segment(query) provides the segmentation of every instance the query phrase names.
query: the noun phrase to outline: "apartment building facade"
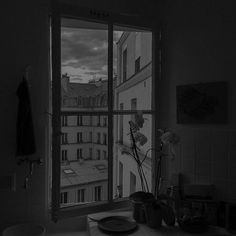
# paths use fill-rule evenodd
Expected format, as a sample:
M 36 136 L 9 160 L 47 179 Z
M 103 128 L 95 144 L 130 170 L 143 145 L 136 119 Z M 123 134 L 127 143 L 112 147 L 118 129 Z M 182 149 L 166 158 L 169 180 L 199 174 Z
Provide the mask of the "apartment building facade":
M 61 106 L 62 115 L 61 120 L 61 154 L 60 158 L 61 162 L 61 205 L 78 204 L 88 202 L 107 200 L 107 175 L 108 171 L 107 158 L 108 160 L 107 147 L 108 137 L 107 135 L 108 121 L 106 116 L 83 114 L 79 113 L 82 111 L 90 111 L 103 110 L 107 109 L 107 81 L 100 80 L 87 83 L 71 83 L 67 75 L 62 75 Z
M 86 111 L 107 110 L 107 80 L 102 80 L 94 81 L 87 83 L 70 83 L 67 74 L 62 77 L 62 98 L 61 102 L 62 106 L 61 131 L 61 203 L 66 205 L 105 200 L 107 199 L 108 158 L 108 120 L 106 116 L 100 116 L 85 114 L 82 112 Z M 124 32 L 117 43 L 117 77 L 113 82 L 114 110 L 127 111 L 133 111 L 127 114 L 114 116 L 113 143 L 113 198 L 127 197 L 133 192 L 141 190 L 141 184 L 137 167 L 137 164 L 133 158 L 122 151 L 125 148 L 131 149 L 129 126 L 129 120 L 134 121 L 136 110 L 140 111 L 151 110 L 152 92 L 152 36 L 151 32 Z M 142 160 L 145 158 L 143 165 L 144 172 L 150 189 L 151 189 L 151 151 L 148 150 L 152 147 L 152 117 L 149 113 L 143 115 L 145 121 L 143 126 L 140 130 L 147 138 L 147 143 L 139 147 L 139 155 Z
M 115 96 L 115 106 L 117 110 L 128 111 L 140 111 L 151 110 L 152 92 L 152 36 L 151 32 L 124 32 L 117 44 L 117 51 L 118 57 L 117 70 L 118 74 L 116 87 L 114 92 Z M 114 146 L 114 150 L 116 167 L 116 184 L 120 193 L 120 196 L 125 197 L 129 196 L 133 192 L 141 190 L 141 184 L 137 167 L 137 164 L 133 157 L 132 157 L 122 150 L 126 149 L 132 154 L 130 136 L 130 127 L 129 122 L 130 120 L 135 121 L 135 113 L 130 112 L 130 114 L 120 115 L 116 117 L 115 126 L 115 137 L 117 145 Z M 151 151 L 147 151 L 152 147 L 152 116 L 144 113 L 144 124 L 140 131 L 146 136 L 148 141 L 145 145 L 139 147 L 138 155 L 142 161 L 147 153 L 147 156 L 143 164 L 144 171 L 150 190 L 151 188 Z

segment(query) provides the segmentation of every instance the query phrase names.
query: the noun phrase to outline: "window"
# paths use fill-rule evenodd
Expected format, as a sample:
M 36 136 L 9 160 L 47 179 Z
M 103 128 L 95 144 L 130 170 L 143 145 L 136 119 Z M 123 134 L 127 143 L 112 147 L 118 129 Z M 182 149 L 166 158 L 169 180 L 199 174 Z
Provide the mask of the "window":
M 136 177 L 134 173 L 130 172 L 130 194 L 134 193 L 136 190 Z
M 78 126 L 82 126 L 83 124 L 83 116 L 79 115 L 77 117 L 77 124 Z
M 67 144 L 68 143 L 67 134 L 68 133 L 62 133 L 61 136 L 61 144 Z
M 139 72 L 140 70 L 140 57 L 138 57 L 135 61 L 135 73 Z
M 132 111 L 137 110 L 137 99 L 136 98 L 132 98 L 131 101 L 131 110 L 134 110 Z M 131 117 L 131 119 L 134 123 L 135 119 L 135 114 L 132 114 Z
M 97 153 L 97 160 L 100 160 L 101 156 L 101 152 L 98 148 Z
M 99 133 L 97 133 L 97 144 L 100 144 L 101 142 L 101 134 Z
M 101 199 L 102 187 L 100 186 L 96 186 L 94 190 L 95 191 L 94 194 L 94 201 L 101 201 Z
M 103 144 L 106 145 L 107 145 L 107 134 L 104 133 L 103 136 Z
M 90 21 L 83 20 L 66 12 L 66 14 L 53 15 L 52 26 L 52 37 L 51 41 L 52 47 L 52 99 L 52 170 L 52 208 L 53 220 L 59 216 L 82 215 L 97 211 L 104 205 L 104 209 L 112 209 L 123 206 L 131 192 L 141 190 L 139 178 L 134 160 L 126 154 L 122 152 L 123 148 L 130 148 L 129 125 L 130 118 L 138 108 L 146 119 L 141 132 L 147 136 L 148 142 L 139 150 L 141 157 L 145 155 L 146 151 L 155 144 L 155 133 L 157 129 L 153 126 L 156 122 L 156 96 L 158 76 L 156 69 L 152 63 L 152 35 L 151 28 L 145 22 L 144 18 L 137 23 L 141 28 L 124 25 L 130 21 L 119 22 L 119 25 L 112 24 L 112 19 L 106 20 L 101 18 L 97 24 L 96 19 Z M 143 73 L 134 74 L 135 68 L 135 35 L 138 31 L 142 40 L 140 55 Z M 147 174 L 148 183 L 151 190 L 152 184 L 151 180 L 152 162 L 155 158 L 154 152 L 150 150 L 144 162 Z M 68 150 L 67 157 L 70 161 L 66 167 L 72 171 L 66 174 L 62 169 L 63 165 L 60 161 L 61 150 Z M 60 119 L 60 115 L 66 115 L 73 126 L 63 127 Z M 77 200 L 82 200 L 82 192 L 78 198 L 77 196 L 80 189 L 86 189 L 84 196 L 84 203 L 76 204 Z M 120 182 L 118 177 L 121 172 L 119 164 L 124 161 L 123 166 L 122 178 L 128 180 Z M 116 203 L 117 190 L 121 186 L 121 200 Z M 137 179 L 133 189 L 130 188 L 130 181 L 134 184 L 134 177 L 130 177 L 130 170 Z M 80 47 L 74 48 L 78 38 L 85 51 L 80 51 Z M 76 161 L 76 157 L 80 158 L 83 154 L 84 158 L 82 163 Z M 91 133 L 94 144 L 86 141 L 91 139 Z M 99 204 L 91 204 L 95 201 L 99 201 Z M 146 81 L 146 89 L 142 84 Z M 80 116 L 85 119 L 80 120 Z M 60 142 L 60 132 L 62 137 Z M 101 143 L 106 145 L 96 145 Z
M 67 161 L 67 150 L 62 150 L 61 153 L 61 160 L 62 162 Z
M 127 50 L 126 48 L 123 52 L 122 58 L 123 60 L 123 82 L 127 80 Z
M 99 127 L 101 125 L 100 120 L 100 116 L 98 116 L 97 119 L 97 126 Z
M 80 149 L 77 149 L 77 160 L 83 159 L 82 152 L 82 148 L 78 148 Z
M 77 202 L 84 202 L 85 200 L 85 189 L 79 189 L 77 192 Z
M 69 203 L 68 202 L 68 192 L 62 192 L 60 195 L 60 203 L 63 204 Z
M 120 115 L 119 118 L 119 140 L 120 144 L 123 144 L 123 121 L 124 123 L 123 115 Z M 120 103 L 120 111 L 123 111 L 124 105 L 123 103 Z
M 107 152 L 105 151 L 103 151 L 103 157 L 105 161 L 107 158 Z
M 93 149 L 91 148 L 89 148 L 89 158 L 91 161 L 93 154 Z
M 89 132 L 89 142 L 92 143 L 93 141 L 92 135 L 93 137 L 92 132 Z
M 118 192 L 118 197 L 122 197 L 123 193 L 123 165 L 121 161 L 119 161 L 119 185 L 117 186 L 119 186 L 117 190 Z
M 77 135 L 77 143 L 82 143 L 83 141 L 82 136 L 82 132 L 78 132 Z
M 107 125 L 107 118 L 105 116 L 103 119 L 103 126 L 106 127 Z
M 63 115 L 62 118 L 62 126 L 67 126 L 68 124 L 68 120 L 66 115 Z

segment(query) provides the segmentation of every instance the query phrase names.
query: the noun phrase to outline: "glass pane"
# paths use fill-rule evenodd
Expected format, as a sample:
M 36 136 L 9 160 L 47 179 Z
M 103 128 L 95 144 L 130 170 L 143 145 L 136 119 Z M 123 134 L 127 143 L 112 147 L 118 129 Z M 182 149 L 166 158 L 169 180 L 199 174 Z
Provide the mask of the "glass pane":
M 135 191 L 143 190 L 142 183 L 143 179 L 144 188 L 151 190 L 151 166 L 152 148 L 153 148 L 151 139 L 152 135 L 152 115 L 146 115 L 140 116 L 131 114 L 129 115 L 118 115 L 114 116 L 114 137 L 113 156 L 114 154 L 113 169 L 114 173 L 113 175 L 114 183 L 113 194 L 114 198 L 127 197 Z M 141 179 L 139 173 L 136 161 L 134 157 L 138 157 L 138 158 L 142 164 L 142 170 L 145 176 Z M 134 137 L 137 153 L 138 154 L 134 154 L 133 141 L 132 136 Z M 138 128 L 137 124 L 141 124 L 143 120 L 143 126 Z M 130 129 L 132 126 L 132 135 L 131 133 Z M 136 127 L 137 129 L 133 128 Z
M 107 70 L 108 50 L 108 34 L 107 25 L 72 19 L 63 18 L 61 28 L 61 85 L 62 104 L 63 108 L 71 109 L 96 110 L 107 110 L 107 91 L 108 85 L 107 80 L 108 68 Z
M 137 29 L 127 28 L 115 26 L 113 35 L 114 41 L 113 45 L 114 85 L 114 110 L 120 110 L 121 108 L 120 104 L 123 104 L 122 110 L 151 110 L 152 74 L 152 33 L 148 31 L 142 31 Z M 136 105 L 132 107 L 132 101 L 136 98 Z
M 98 201 L 107 200 L 108 192 L 107 194 L 108 172 L 108 150 L 107 146 L 108 140 L 107 116 L 91 116 L 73 115 L 67 115 L 62 112 L 61 122 L 62 120 L 61 133 L 61 154 L 60 158 L 61 164 L 61 207 L 76 204 L 81 204 Z

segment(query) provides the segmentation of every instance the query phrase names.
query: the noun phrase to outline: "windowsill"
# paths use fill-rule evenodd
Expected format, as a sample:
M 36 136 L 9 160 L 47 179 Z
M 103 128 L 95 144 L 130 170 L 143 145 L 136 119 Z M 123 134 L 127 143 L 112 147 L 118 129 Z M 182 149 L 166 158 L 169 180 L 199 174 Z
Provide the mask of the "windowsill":
M 83 236 L 87 235 L 86 228 L 86 216 L 82 217 L 75 217 L 66 219 L 62 219 L 60 220 L 56 223 L 52 222 L 52 221 L 47 224 L 46 229 L 46 236 Z

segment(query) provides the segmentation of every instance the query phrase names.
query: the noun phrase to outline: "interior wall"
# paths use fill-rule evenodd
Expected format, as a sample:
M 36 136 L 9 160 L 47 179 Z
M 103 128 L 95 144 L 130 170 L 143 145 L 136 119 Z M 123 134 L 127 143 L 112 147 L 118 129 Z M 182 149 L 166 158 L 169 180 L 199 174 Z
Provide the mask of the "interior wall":
M 161 118 L 161 126 L 172 129 L 180 136 L 181 141 L 177 148 L 177 155 L 174 161 L 168 161 L 169 169 L 169 179 L 173 173 L 183 173 L 185 183 L 211 183 L 216 185 L 216 198 L 221 200 L 236 201 L 236 128 L 236 74 L 235 70 L 236 56 L 236 26 L 235 28 L 236 17 L 235 13 L 236 7 L 235 1 L 205 1 L 201 0 L 193 1 L 184 0 L 174 1 L 166 1 L 164 17 L 164 72 L 161 84 L 162 85 Z M 228 122 L 225 124 L 177 124 L 176 119 L 176 86 L 180 85 L 210 82 L 216 81 L 227 81 L 229 86 L 228 93 Z
M 0 197 L 0 231 L 7 226 L 18 222 L 31 221 L 46 223 L 49 218 L 47 202 L 47 185 L 48 181 L 47 170 L 47 163 L 48 155 L 47 151 L 48 135 L 48 129 L 47 125 L 50 118 L 47 113 L 48 111 L 49 89 L 49 9 L 50 1 L 44 0 L 25 0 L 21 1 L 5 1 L 1 8 L 0 21 L 2 35 L 1 36 L 1 69 L 0 106 L 1 110 L 0 121 L 0 127 L 1 133 L 0 140 L 1 144 L 0 153 L 1 162 L 0 169 L 0 176 L 15 175 L 16 184 L 15 191 L 1 190 Z M 17 107 L 18 99 L 16 95 L 17 88 L 22 79 L 26 65 L 30 65 L 29 81 L 32 111 L 37 150 L 35 158 L 41 157 L 44 163 L 43 166 L 35 166 L 32 178 L 31 187 L 27 190 L 23 188 L 25 178 L 28 173 L 28 166 L 24 165 L 18 166 L 15 155 L 16 147 L 16 125 Z M 102 9 L 117 12 L 134 13 L 150 15 L 151 5 L 140 1 L 118 1 L 112 2 L 107 0 L 99 1 L 94 1 L 69 1 L 73 4 L 84 7 L 88 7 Z M 56 226 L 61 231 L 64 225 L 69 226 L 66 228 L 71 228 L 71 221 L 65 220 L 63 224 L 50 224 L 49 228 L 54 230 Z M 83 218 L 75 220 L 77 229 L 85 229 L 85 222 Z M 138 4 L 139 7 L 134 8 L 133 6 Z
M 48 87 L 49 83 L 48 60 L 49 46 L 48 33 L 49 27 L 47 5 L 41 1 L 30 1 L 26 0 L 20 2 L 16 1 L 7 3 L 1 8 L 1 29 L 2 33 L 1 40 L 1 77 L 0 100 L 1 114 L 0 119 L 1 141 L 0 158 L 1 156 L 0 175 L 2 176 L 15 175 L 15 191 L 5 190 L 1 190 L 0 213 L 0 228 L 4 227 L 15 222 L 21 222 L 29 219 L 37 221 L 45 219 L 46 215 L 45 209 L 46 209 L 46 160 L 47 156 L 45 143 L 46 143 L 47 124 L 48 116 L 45 112 L 48 111 Z M 29 168 L 25 164 L 17 165 L 16 150 L 16 122 L 18 98 L 16 95 L 17 88 L 22 79 L 25 69 L 28 64 L 31 68 L 29 72 L 29 81 L 32 111 L 37 151 L 33 158 L 42 158 L 43 162 L 43 166 L 35 166 L 32 178 L 31 187 L 27 190 L 23 188 L 25 176 L 29 173 Z

